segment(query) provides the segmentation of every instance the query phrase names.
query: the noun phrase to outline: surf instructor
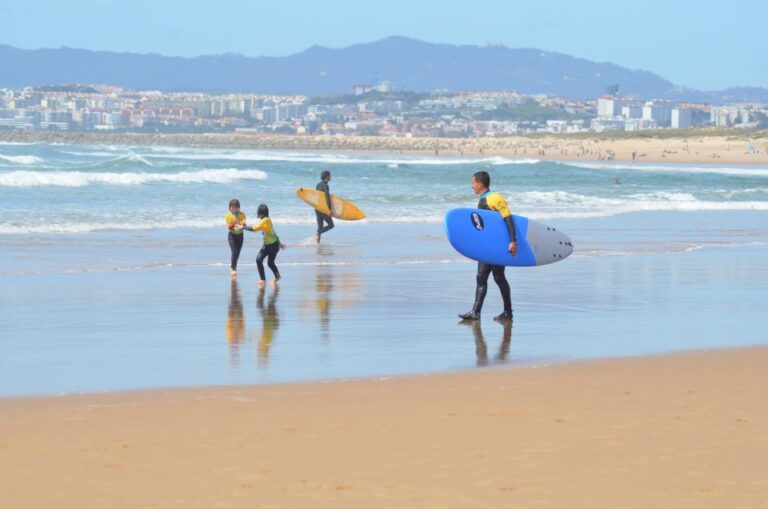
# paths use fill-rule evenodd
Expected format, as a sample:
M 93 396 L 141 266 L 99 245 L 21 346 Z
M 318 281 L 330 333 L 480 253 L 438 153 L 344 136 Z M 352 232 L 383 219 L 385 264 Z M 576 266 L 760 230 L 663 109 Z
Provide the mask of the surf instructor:
M 321 235 L 334 228 L 334 223 L 331 216 L 315 209 L 318 228 L 315 237 L 316 243 L 319 244 L 320 242 Z M 332 212 L 332 204 L 330 196 L 329 183 L 331 179 L 331 175 L 330 171 L 326 170 L 321 173 L 321 180 L 317 185 L 315 189 L 324 193 L 327 206 L 329 212 Z
M 502 313 L 493 318 L 497 322 L 513 321 L 510 287 L 505 275 L 505 265 L 492 265 L 482 262 L 478 262 L 477 275 L 477 282 L 475 300 L 472 310 L 458 316 L 463 320 L 479 320 L 483 303 L 487 293 L 488 279 L 491 273 L 501 293 L 504 309 Z M 471 186 L 474 193 L 480 196 L 478 208 L 488 210 L 493 210 L 500 213 L 508 229 L 510 240 L 508 249 L 512 256 L 516 256 L 517 252 L 516 234 L 512 215 L 504 198 L 498 193 L 490 191 L 490 175 L 485 171 L 478 171 L 472 177 Z

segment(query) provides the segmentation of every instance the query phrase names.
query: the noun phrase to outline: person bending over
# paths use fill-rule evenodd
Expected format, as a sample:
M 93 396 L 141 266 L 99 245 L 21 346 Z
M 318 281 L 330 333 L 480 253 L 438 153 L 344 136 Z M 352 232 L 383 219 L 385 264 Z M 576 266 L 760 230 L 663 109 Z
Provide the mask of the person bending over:
M 275 262 L 276 257 L 281 248 L 286 248 L 280 241 L 276 233 L 271 219 L 269 216 L 269 210 L 266 204 L 260 204 L 257 210 L 257 215 L 260 220 L 257 226 L 244 226 L 244 229 L 255 232 L 262 232 L 264 242 L 256 259 L 257 266 L 260 277 L 258 285 L 262 289 L 266 284 L 266 276 L 263 262 L 266 257 L 267 263 L 274 276 L 272 283 L 273 287 L 276 286 L 281 277 Z

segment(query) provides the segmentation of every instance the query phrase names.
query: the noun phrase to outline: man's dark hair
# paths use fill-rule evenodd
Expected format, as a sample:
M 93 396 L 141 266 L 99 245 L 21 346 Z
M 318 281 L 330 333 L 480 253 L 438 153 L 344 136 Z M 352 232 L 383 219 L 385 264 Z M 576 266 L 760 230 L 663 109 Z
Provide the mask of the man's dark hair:
M 239 208 L 240 208 L 240 203 L 238 199 L 231 199 L 229 202 L 229 207 L 236 206 Z
M 266 204 L 260 204 L 258 207 L 257 211 L 257 215 L 260 219 L 261 218 L 269 217 L 269 210 Z
M 491 182 L 489 173 L 485 171 L 479 171 L 473 174 L 473 178 L 482 185 L 486 188 L 490 188 L 490 182 Z
M 321 180 L 326 180 L 328 177 L 329 179 L 331 175 L 330 171 L 326 170 L 324 170 L 321 174 Z

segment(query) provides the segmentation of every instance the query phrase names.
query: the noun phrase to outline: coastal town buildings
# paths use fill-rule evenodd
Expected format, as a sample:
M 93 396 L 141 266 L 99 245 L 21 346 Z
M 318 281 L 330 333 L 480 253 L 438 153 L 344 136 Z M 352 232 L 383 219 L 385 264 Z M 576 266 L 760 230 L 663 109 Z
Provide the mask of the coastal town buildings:
M 590 121 L 590 129 L 597 132 L 608 131 L 635 131 L 653 129 L 683 129 L 693 127 L 713 126 L 718 127 L 753 127 L 768 126 L 767 120 L 768 105 L 762 104 L 715 106 L 703 104 L 677 103 L 672 101 L 656 100 L 640 102 L 633 97 L 600 96 L 598 100 L 597 116 Z
M 641 101 L 634 97 L 605 95 L 595 101 L 570 99 L 540 95 L 527 95 L 512 91 L 480 92 L 457 92 L 436 91 L 428 94 L 397 91 L 388 81 L 373 86 L 355 84 L 350 95 L 314 98 L 299 95 L 217 94 L 128 90 L 108 85 L 62 85 L 14 90 L 0 89 L 0 130 L 180 132 L 273 132 L 298 135 L 329 134 L 424 137 L 459 137 L 504 136 L 538 132 L 565 133 L 588 131 L 633 131 L 664 128 L 678 129 L 706 125 L 722 127 L 758 127 L 768 125 L 768 105 L 748 104 L 713 106 L 698 104 L 679 104 L 663 100 Z

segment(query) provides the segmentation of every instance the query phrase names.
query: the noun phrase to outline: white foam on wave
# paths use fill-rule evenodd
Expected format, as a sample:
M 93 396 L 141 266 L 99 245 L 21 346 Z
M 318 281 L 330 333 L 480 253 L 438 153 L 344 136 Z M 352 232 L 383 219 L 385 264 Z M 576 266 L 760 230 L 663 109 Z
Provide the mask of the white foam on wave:
M 768 201 L 716 201 L 698 198 L 690 193 L 665 191 L 627 194 L 620 196 L 598 197 L 563 191 L 528 191 L 508 194 L 509 202 L 515 213 L 538 220 L 595 218 L 642 212 L 764 211 L 768 211 Z M 91 174 L 79 172 L 46 173 L 17 171 L 0 176 L 0 185 L 9 185 L 8 179 L 12 179 L 11 185 L 56 185 L 71 186 L 101 183 L 132 185 L 153 182 L 225 182 L 245 178 L 266 179 L 266 174 L 257 170 L 224 169 L 170 174 L 145 173 L 113 174 Z M 187 215 L 178 217 L 178 222 L 157 221 L 153 216 L 142 221 L 139 214 L 124 211 L 110 223 L 94 223 L 82 222 L 82 216 L 70 219 L 66 217 L 46 221 L 30 226 L 17 222 L 0 223 L 0 233 L 79 233 L 95 231 L 144 230 L 159 230 L 179 228 L 219 228 L 222 222 L 218 214 L 187 209 Z M 365 220 L 347 223 L 350 228 L 369 224 L 438 224 L 443 222 L 445 211 L 455 206 L 473 207 L 475 202 L 435 204 L 429 201 L 425 203 L 409 203 L 404 206 L 369 203 L 366 211 L 369 215 Z M 297 206 L 274 207 L 273 213 L 277 227 L 293 225 L 315 225 L 315 218 L 310 209 Z M 54 178 L 64 179 L 59 184 Z
M 106 152 L 102 150 L 88 150 L 84 151 L 80 150 L 62 150 L 61 153 L 64 154 L 68 154 L 72 156 L 93 157 L 108 157 L 117 158 L 129 155 L 131 155 L 124 150 L 117 152 Z M 130 152 L 136 155 L 140 155 L 134 152 Z
M 668 202 L 692 202 L 699 201 L 692 193 L 685 193 L 662 191 L 657 192 L 647 193 L 637 193 L 629 195 L 628 199 L 632 200 Z
M 224 228 L 223 216 L 204 216 L 186 217 L 180 214 L 178 219 L 166 221 L 158 221 L 154 219 L 140 220 L 133 218 L 126 219 L 121 217 L 115 218 L 108 222 L 66 222 L 66 220 L 49 220 L 34 224 L 0 223 L 0 234 L 27 234 L 80 233 L 147 230 L 197 229 Z M 276 220 L 278 231 L 280 225 L 316 225 L 315 215 L 295 216 L 285 215 Z
M 31 155 L 18 155 L 14 156 L 10 155 L 0 155 L 0 161 L 4 161 L 9 163 L 25 165 L 41 164 L 44 161 L 40 157 Z
M 153 153 L 148 157 L 165 159 L 202 160 L 270 161 L 279 162 L 294 162 L 340 164 L 384 164 L 391 168 L 396 168 L 406 165 L 425 165 L 432 166 L 478 164 L 482 164 L 498 166 L 502 165 L 533 164 L 541 162 L 537 159 L 516 159 L 499 157 L 481 158 L 467 158 L 447 157 L 443 158 L 413 157 L 395 157 L 389 158 L 370 157 L 332 153 L 311 153 L 242 150 L 232 151 L 223 151 L 216 149 L 194 151 L 181 149 L 167 148 Z
M 190 151 L 190 149 L 185 147 L 167 146 L 147 146 L 146 149 L 152 152 L 160 153 L 173 154 L 182 153 Z
M 494 166 L 515 165 L 527 164 L 530 165 L 537 164 L 543 161 L 536 159 L 525 158 L 519 159 L 513 159 L 501 157 L 492 157 L 492 158 L 480 160 L 479 163 L 488 163 Z
M 556 164 L 593 170 L 604 171 L 636 171 L 658 173 L 678 173 L 701 174 L 715 174 L 731 176 L 760 177 L 768 177 L 768 168 L 754 168 L 707 166 L 669 165 L 646 164 L 642 163 L 632 164 L 610 163 L 571 162 L 557 161 Z
M 53 172 L 17 171 L 0 174 L 0 187 L 33 187 L 40 186 L 81 187 L 95 184 L 129 186 L 156 183 L 179 183 L 183 184 L 210 183 L 224 184 L 242 180 L 263 180 L 267 178 L 267 173 L 259 170 L 241 170 L 234 168 L 225 169 L 207 169 L 191 172 L 167 173 L 121 172 L 91 172 L 73 171 Z
M 753 196 L 759 194 L 764 194 L 768 195 L 768 188 L 748 188 L 744 189 L 739 189 L 731 190 L 723 189 L 712 191 L 714 194 L 721 196 L 726 199 L 731 199 L 736 198 L 742 196 Z
M 567 219 L 586 219 L 613 216 L 627 213 L 652 212 L 758 211 L 768 211 L 768 202 L 715 202 L 692 199 L 683 195 L 661 199 L 650 196 L 620 199 L 598 199 L 558 192 L 550 193 L 543 192 L 538 194 L 529 193 L 515 201 L 515 213 L 538 220 Z M 0 234 L 90 233 L 94 232 L 141 230 L 163 230 L 183 228 L 201 229 L 222 227 L 222 220 L 217 217 L 197 217 L 169 221 L 148 220 L 142 221 L 117 219 L 110 223 L 49 221 L 33 224 L 0 224 Z M 444 220 L 444 214 L 425 210 L 421 213 L 417 210 L 399 211 L 395 210 L 371 211 L 367 219 L 348 223 L 348 227 L 364 227 L 369 224 L 441 224 Z M 273 214 L 278 232 L 281 226 L 316 225 L 314 216 L 293 214 L 278 210 Z M 304 244 L 311 244 L 314 240 L 308 238 Z M 552 200 L 557 200 L 559 207 L 552 204 Z
M 138 154 L 131 152 L 130 153 L 118 156 L 110 160 L 98 164 L 101 165 L 114 165 L 126 163 L 132 164 L 136 164 L 142 166 L 152 167 L 154 165 L 144 157 Z
M 28 225 L 10 224 L 0 224 L 0 234 L 47 234 L 60 233 L 64 234 L 71 233 L 75 234 L 82 233 L 117 231 L 160 230 L 186 228 L 209 228 L 222 225 L 222 221 L 188 219 L 190 220 L 165 221 L 161 222 L 153 221 L 140 222 L 118 221 L 111 223 L 102 222 L 94 223 L 58 223 L 54 221 L 49 221 L 44 223 Z
M 95 151 L 85 151 L 69 150 L 61 151 L 61 153 L 70 155 L 88 157 L 110 157 L 114 158 L 117 154 L 115 152 Z
M 318 152 L 304 152 L 273 150 L 231 150 L 214 148 L 206 149 L 166 146 L 149 146 L 145 147 L 125 146 L 95 146 L 95 150 L 69 150 L 63 152 L 70 155 L 90 157 L 101 156 L 117 156 L 129 149 L 133 155 L 142 151 L 144 158 L 159 159 L 202 160 L 264 161 L 339 164 L 383 164 L 391 168 L 397 168 L 409 165 L 421 165 L 434 166 L 470 164 L 499 166 L 510 165 L 528 165 L 538 163 L 542 160 L 529 158 L 513 158 L 497 156 L 477 158 L 451 157 L 432 157 L 401 155 L 393 157 L 380 157 L 360 153 Z
M 514 194 L 512 202 L 519 214 L 542 219 L 561 218 L 585 218 L 604 217 L 627 213 L 650 211 L 685 212 L 690 211 L 768 211 L 768 201 L 712 201 L 700 200 L 690 193 L 659 192 L 649 193 L 638 193 L 621 197 L 610 198 L 589 196 L 561 191 L 541 192 L 533 191 Z

